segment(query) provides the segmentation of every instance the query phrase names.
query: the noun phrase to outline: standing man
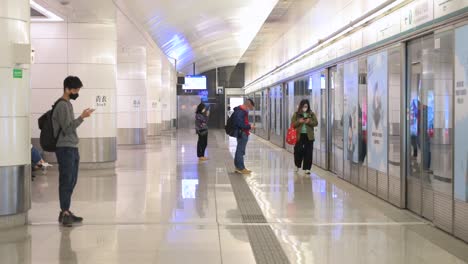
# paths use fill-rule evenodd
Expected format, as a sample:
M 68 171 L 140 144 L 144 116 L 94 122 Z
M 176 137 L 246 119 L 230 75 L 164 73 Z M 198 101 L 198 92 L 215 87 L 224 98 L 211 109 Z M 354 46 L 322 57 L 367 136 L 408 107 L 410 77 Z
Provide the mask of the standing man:
M 241 174 L 249 174 L 253 171 L 246 169 L 244 162 L 244 158 L 249 137 L 250 133 L 250 130 L 255 128 L 255 125 L 250 125 L 248 112 L 254 110 L 255 103 L 251 99 L 247 99 L 244 104 L 238 107 L 234 108 L 234 114 L 233 112 L 234 119 L 234 123 L 236 128 L 237 140 L 237 145 L 234 162 L 236 168 L 235 172 Z
M 77 182 L 80 158 L 78 148 L 79 139 L 76 130 L 81 125 L 85 118 L 89 117 L 94 111 L 94 109 L 87 108 L 79 117 L 75 119 L 73 106 L 69 100 L 75 100 L 79 97 L 79 92 L 83 85 L 80 79 L 74 76 L 69 76 L 64 81 L 64 91 L 63 95 L 58 101 L 52 115 L 54 131 L 57 141 L 56 155 L 59 167 L 59 195 L 61 211 L 59 215 L 59 221 L 63 226 L 70 227 L 75 223 L 83 222 L 83 218 L 74 215 L 70 210 L 71 198 Z

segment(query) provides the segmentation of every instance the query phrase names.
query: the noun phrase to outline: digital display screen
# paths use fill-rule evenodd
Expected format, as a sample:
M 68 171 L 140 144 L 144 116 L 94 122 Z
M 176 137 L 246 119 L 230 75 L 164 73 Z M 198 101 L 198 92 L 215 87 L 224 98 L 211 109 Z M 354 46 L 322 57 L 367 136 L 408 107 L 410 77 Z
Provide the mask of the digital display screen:
M 207 81 L 206 76 L 186 76 L 185 79 L 185 84 L 183 87 L 184 90 L 206 90 L 207 88 Z

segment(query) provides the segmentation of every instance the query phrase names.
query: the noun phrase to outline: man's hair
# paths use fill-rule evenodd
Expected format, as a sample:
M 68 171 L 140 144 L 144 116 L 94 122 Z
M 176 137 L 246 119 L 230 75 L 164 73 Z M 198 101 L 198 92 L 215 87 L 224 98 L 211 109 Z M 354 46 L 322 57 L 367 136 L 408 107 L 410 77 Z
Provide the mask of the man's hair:
M 249 98 L 245 100 L 251 103 L 250 104 L 254 107 L 255 107 L 255 104 L 253 100 Z
M 83 87 L 83 85 L 81 81 L 78 77 L 74 76 L 67 76 L 69 77 L 65 78 L 63 85 L 64 87 L 64 91 L 67 89 L 78 89 Z

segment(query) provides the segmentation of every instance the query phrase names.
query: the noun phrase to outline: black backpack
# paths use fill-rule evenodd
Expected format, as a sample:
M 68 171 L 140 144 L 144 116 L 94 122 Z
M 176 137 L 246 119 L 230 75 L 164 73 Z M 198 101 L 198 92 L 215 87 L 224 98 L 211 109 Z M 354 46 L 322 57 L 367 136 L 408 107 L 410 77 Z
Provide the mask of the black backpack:
M 58 99 L 52 107 L 52 109 L 48 111 L 39 118 L 38 121 L 39 129 L 41 130 L 40 137 L 40 143 L 41 147 L 44 151 L 51 152 L 55 152 L 56 150 L 56 146 L 58 139 L 59 136 L 61 132 L 61 127 L 58 134 L 56 138 L 54 134 L 53 122 L 52 117 L 53 117 L 53 113 L 57 105 L 60 101 L 66 101 L 63 99 Z
M 236 137 L 236 129 L 234 117 L 236 113 L 236 111 L 234 111 L 228 119 L 226 123 L 225 128 L 226 134 L 230 136 L 231 137 Z

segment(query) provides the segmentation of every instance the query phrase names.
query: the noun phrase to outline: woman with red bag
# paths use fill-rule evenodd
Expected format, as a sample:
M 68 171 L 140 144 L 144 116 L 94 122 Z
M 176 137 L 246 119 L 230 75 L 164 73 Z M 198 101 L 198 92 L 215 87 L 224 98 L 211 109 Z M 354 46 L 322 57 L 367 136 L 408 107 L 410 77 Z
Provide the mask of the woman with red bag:
M 297 173 L 302 168 L 305 172 L 305 174 L 310 175 L 310 171 L 312 166 L 313 151 L 314 137 L 314 129 L 318 124 L 317 118 L 315 114 L 311 110 L 309 100 L 305 99 L 300 102 L 297 112 L 293 115 L 291 123 L 297 134 L 297 142 L 294 148 L 294 159 Z

